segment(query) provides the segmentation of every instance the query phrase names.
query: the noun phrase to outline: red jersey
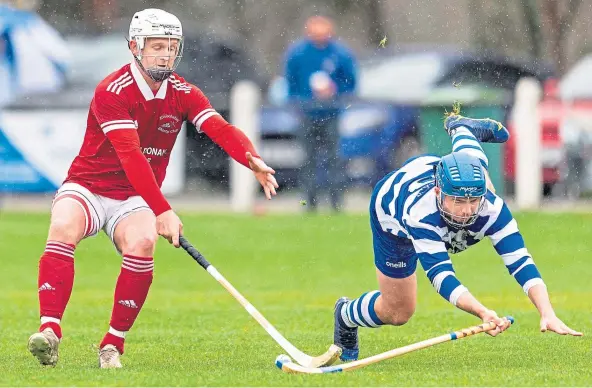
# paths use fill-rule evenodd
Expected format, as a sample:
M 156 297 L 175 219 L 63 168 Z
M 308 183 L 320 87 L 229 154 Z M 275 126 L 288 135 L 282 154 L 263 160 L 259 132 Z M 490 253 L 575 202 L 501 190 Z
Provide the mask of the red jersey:
M 131 63 L 112 73 L 99 84 L 90 105 L 85 136 L 79 153 L 72 163 L 66 181 L 80 184 L 96 194 L 115 199 L 123 200 L 135 195 L 144 195 L 132 178 L 134 166 L 147 163 L 136 158 L 131 164 L 132 168 L 125 166 L 120 139 L 116 137 L 123 133 L 136 135 L 129 131 L 136 131 L 139 138 L 139 149 L 147 160 L 153 173 L 153 177 L 139 177 L 144 179 L 152 178 L 160 188 L 164 179 L 171 152 L 178 134 L 184 121 L 189 120 L 201 131 L 205 133 L 223 148 L 234 158 L 248 167 L 244 154 L 248 151 L 256 156 L 251 143 L 240 131 L 229 124 L 214 110 L 200 89 L 189 83 L 175 73 L 163 82 L 156 94 L 152 91 L 135 63 Z M 163 195 L 155 192 L 149 187 L 150 195 Z M 138 144 L 132 146 L 138 153 Z M 155 211 L 148 198 L 144 198 Z M 146 173 L 147 169 L 143 169 L 142 174 Z

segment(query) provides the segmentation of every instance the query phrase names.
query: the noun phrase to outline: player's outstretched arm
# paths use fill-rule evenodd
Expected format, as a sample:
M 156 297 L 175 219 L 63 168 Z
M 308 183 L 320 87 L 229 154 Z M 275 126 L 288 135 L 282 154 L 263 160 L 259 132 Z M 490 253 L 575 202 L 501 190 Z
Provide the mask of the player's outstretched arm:
M 434 229 L 432 231 L 428 225 L 423 225 L 415 220 L 409 220 L 408 225 L 408 230 L 413 238 L 412 241 L 421 265 L 425 271 L 428 278 L 437 292 L 444 298 L 456 307 L 481 319 L 485 322 L 494 321 L 497 325 L 495 329 L 488 332 L 489 335 L 495 336 L 507 329 L 511 323 L 498 317 L 495 311 L 488 309 L 479 302 L 457 278 L 449 256 L 444 243 Z
M 197 130 L 204 133 L 213 141 L 218 145 L 232 158 L 246 167 L 252 170 L 256 178 L 263 188 L 267 199 L 271 199 L 271 195 L 276 195 L 276 189 L 279 187 L 274 176 L 275 171 L 267 165 L 257 153 L 252 143 L 249 139 L 241 130 L 227 122 L 220 114 L 213 109 L 210 103 L 203 93 L 197 87 L 192 86 L 191 92 L 184 102 L 187 116 L 195 126 Z
M 557 317 L 551 304 L 549 296 L 545 284 L 537 284 L 529 289 L 528 296 L 539 312 L 540 314 L 540 328 L 541 332 L 551 331 L 563 335 L 581 336 L 584 334 L 570 328 Z
M 506 330 L 510 326 L 510 322 L 499 317 L 496 312 L 485 307 L 467 290 L 460 295 L 457 302 L 456 307 L 479 318 L 484 322 L 494 321 L 498 327 L 486 333 L 492 336 L 495 336 Z
M 263 188 L 267 199 L 271 199 L 271 195 L 276 195 L 276 189 L 279 187 L 274 176 L 275 171 L 267 165 L 256 152 L 253 145 L 246 135 L 241 130 L 226 122 L 220 115 L 216 117 L 212 117 L 202 124 L 201 128 L 212 140 L 226 151 L 229 156 L 252 170 L 256 178 Z
M 569 328 L 556 315 L 551 305 L 546 286 L 530 254 L 526 248 L 524 240 L 518 229 L 517 223 L 508 208 L 498 196 L 495 200 L 494 206 L 500 209 L 496 220 L 486 232 L 490 238 L 497 252 L 501 257 L 509 272 L 521 286 L 541 315 L 540 325 L 541 331 L 552 331 L 564 335 L 569 334 L 578 336 L 583 334 Z

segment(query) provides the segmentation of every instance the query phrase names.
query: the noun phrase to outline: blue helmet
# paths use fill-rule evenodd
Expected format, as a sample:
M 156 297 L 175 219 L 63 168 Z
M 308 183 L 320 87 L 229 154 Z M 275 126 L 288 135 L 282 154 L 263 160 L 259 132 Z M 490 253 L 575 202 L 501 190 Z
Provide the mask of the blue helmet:
M 435 177 L 436 183 L 436 187 L 440 188 L 441 192 L 437 202 L 440 212 L 447 223 L 456 227 L 462 227 L 467 226 L 475 222 L 479 211 L 483 205 L 483 200 L 476 212 L 462 222 L 454 221 L 451 213 L 444 210 L 442 204 L 444 196 L 459 197 L 483 197 L 487 191 L 487 184 L 484 171 L 480 161 L 478 158 L 466 153 L 453 152 L 441 158 L 436 168 Z

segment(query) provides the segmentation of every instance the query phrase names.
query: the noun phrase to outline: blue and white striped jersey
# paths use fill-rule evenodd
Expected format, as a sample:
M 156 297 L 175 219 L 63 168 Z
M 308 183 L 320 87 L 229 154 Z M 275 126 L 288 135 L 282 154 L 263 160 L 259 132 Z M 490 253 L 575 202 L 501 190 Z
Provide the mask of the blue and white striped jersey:
M 487 192 L 484 205 L 475 223 L 462 230 L 451 228 L 441 216 L 436 202 L 434 170 L 440 159 L 436 156 L 423 155 L 409 161 L 402 167 L 386 176 L 375 190 L 378 190 L 370 207 L 375 213 L 383 233 L 388 233 L 411 240 L 418 258 L 430 281 L 438 293 L 455 305 L 460 295 L 467 290 L 456 278 L 449 253 L 458 253 L 479 242 L 485 237 L 489 238 L 511 274 L 527 293 L 532 286 L 543 283 L 539 273 L 525 245 L 514 218 L 503 200 L 492 192 Z

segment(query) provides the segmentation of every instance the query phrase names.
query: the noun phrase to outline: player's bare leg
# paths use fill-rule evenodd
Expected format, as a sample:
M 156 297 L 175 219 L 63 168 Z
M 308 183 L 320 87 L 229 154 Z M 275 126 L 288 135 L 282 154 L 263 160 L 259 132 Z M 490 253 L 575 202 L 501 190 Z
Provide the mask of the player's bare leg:
M 377 270 L 377 277 L 381 294 L 377 299 L 375 305 L 376 314 L 383 323 L 398 326 L 407 323 L 414 313 L 416 305 L 417 282 L 415 273 L 406 278 L 391 278 L 386 276 Z
M 48 238 L 45 250 L 40 259 L 38 281 L 41 324 L 38 332 L 33 334 L 28 340 L 28 349 L 38 360 L 43 365 L 55 366 L 58 361 L 58 348 L 62 335 L 60 323 L 71 294 L 74 277 L 74 249 L 84 236 L 87 226 L 87 215 L 79 199 L 71 197 L 58 198 L 53 206 Z
M 99 367 L 104 368 L 117 368 L 121 367 L 119 356 L 124 353 L 124 342 L 126 333 L 131 329 L 146 299 L 153 277 L 153 255 L 157 239 L 156 226 L 156 218 L 150 210 L 133 213 L 121 221 L 115 229 L 113 238 L 115 244 L 122 254 L 123 260 L 121 271 L 117 281 L 114 297 L 114 303 L 110 323 L 110 327 L 100 345 L 99 358 Z

